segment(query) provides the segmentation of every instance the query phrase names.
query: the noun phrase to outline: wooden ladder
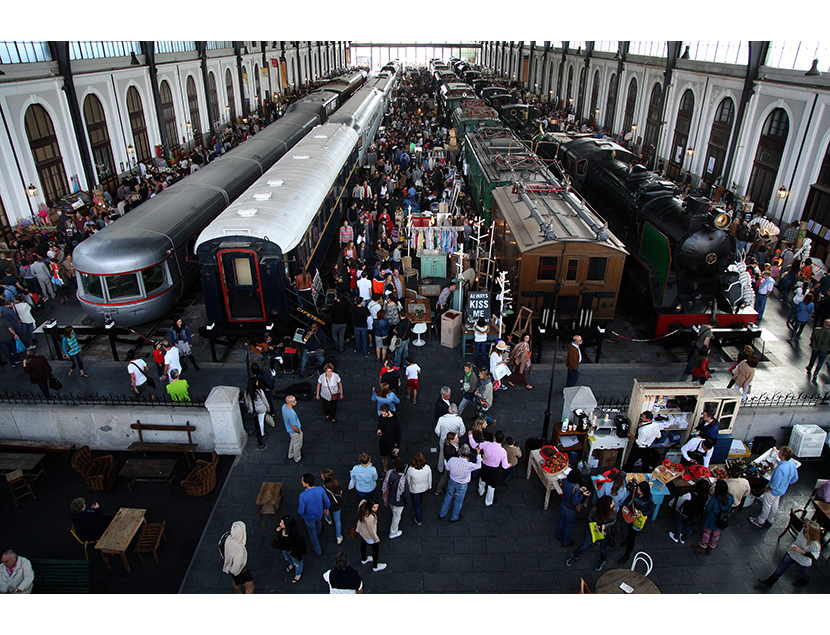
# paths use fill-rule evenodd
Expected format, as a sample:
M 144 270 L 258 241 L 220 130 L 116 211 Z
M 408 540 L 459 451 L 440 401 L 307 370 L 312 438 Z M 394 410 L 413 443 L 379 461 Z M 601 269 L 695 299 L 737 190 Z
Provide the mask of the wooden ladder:
M 516 341 L 520 341 L 525 334 L 529 331 L 530 327 L 533 310 L 525 306 L 521 306 L 511 333 L 510 338 L 516 337 Z
M 490 258 L 482 257 L 476 260 L 478 267 L 476 289 L 478 291 L 485 290 L 489 291 L 493 283 L 493 279 L 495 275 L 495 260 Z

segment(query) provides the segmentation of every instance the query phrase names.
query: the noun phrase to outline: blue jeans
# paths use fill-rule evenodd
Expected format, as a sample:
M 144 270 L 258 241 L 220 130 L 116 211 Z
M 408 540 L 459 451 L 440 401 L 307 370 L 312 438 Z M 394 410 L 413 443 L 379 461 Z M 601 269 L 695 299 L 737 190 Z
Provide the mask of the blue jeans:
M 83 372 L 84 368 L 83 367 L 83 361 L 80 353 L 73 355 L 69 355 L 69 358 L 72 363 L 71 370 L 73 370 L 77 367 Z
M 2 346 L 4 351 L 12 364 L 17 364 L 20 360 L 20 358 L 17 354 L 17 347 L 14 340 L 15 339 L 11 339 L 0 342 L 0 346 Z
M 445 498 L 440 509 L 439 516 L 445 518 L 452 503 L 452 513 L 450 519 L 452 522 L 459 518 L 461 510 L 468 486 L 468 483 L 460 484 L 450 478 L 448 482 L 447 491 Z
M 423 493 L 410 493 L 414 509 L 415 514 L 415 518 L 418 523 L 422 523 L 422 510 L 421 505 L 422 503 Z
M 687 517 L 678 511 L 676 515 L 674 537 L 681 538 L 685 541 L 689 539 L 693 531 L 693 525 L 687 522 Z
M 736 257 L 740 257 L 740 255 L 746 251 L 749 243 L 746 241 L 736 241 Z
M 563 504 L 561 507 L 561 513 L 557 528 L 556 535 L 557 539 L 562 539 L 564 547 L 570 545 L 570 537 L 577 514 L 576 510 L 567 507 Z
M 481 366 L 484 366 L 487 359 L 486 356 L 486 352 L 487 340 L 479 342 L 473 341 L 473 363 L 475 366 L 479 366 L 477 360 L 480 359 L 481 361 Z
M 347 324 L 332 324 L 332 338 L 334 342 L 335 346 L 340 353 L 344 353 L 345 341 L 345 335 Z
M 325 351 L 321 349 L 317 351 L 304 351 L 302 358 L 301 367 L 300 373 L 301 377 L 305 375 L 308 364 L 309 357 L 316 356 L 316 361 L 318 367 L 322 365 L 325 360 Z
M 690 375 L 694 366 L 694 362 L 697 355 L 700 349 L 696 344 L 693 348 L 691 353 L 687 360 L 687 364 L 684 371 L 684 375 Z
M 342 537 L 341 528 L 341 513 L 342 509 L 335 511 L 330 510 L 329 515 L 332 519 L 335 527 L 336 537 Z
M 318 555 L 321 555 L 321 548 L 318 537 L 322 530 L 322 519 L 311 521 L 304 519 L 307 527 L 314 552 Z
M 464 410 L 469 404 L 474 402 L 474 399 L 470 398 L 465 394 L 458 406 L 457 414 L 460 416 Z
M 582 553 L 590 547 L 593 542 L 590 528 L 582 543 L 573 554 L 573 557 L 578 558 L 581 553 Z M 608 550 L 608 545 L 605 539 L 597 540 L 600 546 L 600 560 L 604 562 L 607 558 Z M 606 535 L 609 530 L 606 530 Z
M 362 492 L 355 490 L 358 494 L 359 500 L 365 500 L 368 502 L 373 496 L 377 488 L 375 487 L 374 489 L 368 492 Z
M 808 321 L 800 321 L 796 320 L 794 329 L 793 330 L 793 339 L 799 339 Z
M 294 558 L 288 550 L 282 550 L 282 554 L 287 562 L 295 567 L 295 576 L 299 576 L 302 575 L 304 565 L 302 560 Z
M 784 557 L 781 563 L 772 575 L 771 578 L 776 581 L 792 564 L 796 564 L 803 580 L 808 581 L 809 579 L 809 567 L 806 567 L 795 562 L 787 552 Z
M 368 327 L 354 327 L 355 337 L 355 353 L 366 356 L 369 354 L 368 341 Z
M 820 371 L 825 360 L 827 356 L 827 352 L 812 350 L 810 359 L 807 367 L 808 373 L 812 369 L 814 362 L 817 361 L 817 365 L 814 371 L 816 375 Z
M 763 316 L 768 297 L 768 296 L 763 294 L 757 293 L 755 299 L 754 308 L 758 315 L 757 320 L 761 320 Z
M 401 359 L 405 360 L 408 355 L 408 349 L 410 341 L 409 339 L 405 339 L 401 344 L 395 351 L 395 366 L 401 367 Z
M 515 475 L 517 466 L 513 465 L 515 466 L 511 466 L 505 470 L 505 476 L 503 482 L 506 485 L 513 477 Z

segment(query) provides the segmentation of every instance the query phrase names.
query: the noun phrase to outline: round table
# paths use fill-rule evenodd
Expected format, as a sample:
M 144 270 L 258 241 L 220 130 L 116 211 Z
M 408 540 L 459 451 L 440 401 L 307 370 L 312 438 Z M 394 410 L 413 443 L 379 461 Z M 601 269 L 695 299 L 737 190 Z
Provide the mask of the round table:
M 620 588 L 620 584 L 624 582 L 634 589 L 632 594 L 660 594 L 659 590 L 654 583 L 645 576 L 637 572 L 626 569 L 615 569 L 609 571 L 602 576 L 597 583 L 595 593 L 600 594 L 627 594 Z

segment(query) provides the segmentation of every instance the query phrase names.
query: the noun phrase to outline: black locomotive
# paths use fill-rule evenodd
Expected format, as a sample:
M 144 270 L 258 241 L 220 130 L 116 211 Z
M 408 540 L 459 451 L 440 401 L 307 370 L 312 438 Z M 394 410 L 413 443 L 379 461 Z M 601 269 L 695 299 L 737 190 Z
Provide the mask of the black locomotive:
M 558 159 L 553 171 L 562 170 L 571 179 L 573 186 L 608 222 L 611 229 L 626 245 L 633 257 L 629 261 L 629 282 L 635 281 L 634 298 L 649 303 L 661 317 L 658 332 L 667 330 L 669 322 L 687 325 L 704 321 L 717 312 L 733 316 L 723 321 L 723 326 L 738 326 L 740 322 L 751 321 L 754 315 L 736 315 L 742 304 L 738 274 L 726 269 L 734 260 L 735 240 L 729 229 L 729 215 L 711 212 L 709 199 L 694 197 L 678 198 L 674 185 L 646 169 L 634 154 L 613 142 L 597 138 L 547 134 L 547 142 L 535 148 L 542 158 L 550 161 Z

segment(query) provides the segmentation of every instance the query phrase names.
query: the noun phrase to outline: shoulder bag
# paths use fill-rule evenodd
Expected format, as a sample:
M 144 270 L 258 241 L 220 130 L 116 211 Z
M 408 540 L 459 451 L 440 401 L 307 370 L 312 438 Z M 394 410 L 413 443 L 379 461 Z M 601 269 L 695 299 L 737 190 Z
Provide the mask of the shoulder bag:
M 146 373 L 143 368 L 138 365 L 134 363 L 131 363 L 134 367 L 138 369 L 145 377 L 150 387 L 154 389 L 156 388 L 155 380 Z
M 336 393 L 332 391 L 331 386 L 329 383 L 328 378 L 326 378 L 326 384 L 330 394 L 330 400 L 333 401 L 337 401 L 339 400 L 341 396 L 339 392 Z
M 49 389 L 50 388 L 57 391 L 61 390 L 63 386 L 61 382 L 53 375 L 48 378 Z

